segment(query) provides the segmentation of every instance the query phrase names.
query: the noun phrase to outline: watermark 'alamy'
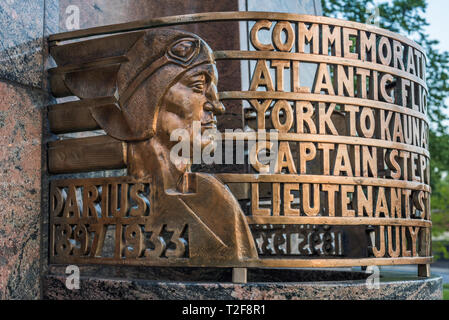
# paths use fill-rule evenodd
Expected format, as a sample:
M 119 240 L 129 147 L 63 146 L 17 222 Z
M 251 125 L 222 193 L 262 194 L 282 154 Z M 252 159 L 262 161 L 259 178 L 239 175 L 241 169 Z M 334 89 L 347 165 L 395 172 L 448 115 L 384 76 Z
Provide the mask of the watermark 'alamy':
M 66 8 L 65 12 L 68 16 L 66 17 L 65 24 L 67 30 L 76 30 L 80 29 L 80 10 L 78 6 L 74 5 L 70 5 Z
M 377 266 L 368 266 L 366 272 L 371 274 L 366 280 L 366 287 L 369 289 L 380 289 L 380 274 L 379 267 Z
M 190 163 L 193 164 L 245 164 L 245 140 L 249 151 L 248 161 L 259 173 L 274 173 L 278 159 L 278 134 L 277 130 L 259 130 L 255 132 L 244 132 L 239 129 L 231 130 L 227 129 L 223 134 L 216 129 L 208 129 L 201 132 L 201 121 L 193 121 L 192 131 L 185 129 L 177 129 L 172 132 L 170 136 L 170 140 L 179 142 L 173 146 L 170 152 L 170 159 L 174 164 L 178 165 Z M 235 151 L 234 148 L 234 139 L 235 141 Z
M 78 290 L 80 287 L 80 271 L 78 266 L 74 265 L 68 265 L 66 268 L 65 273 L 68 274 L 65 284 L 68 290 Z
M 373 25 L 377 27 L 380 27 L 380 23 L 379 20 L 380 14 L 379 7 L 375 6 L 377 7 L 371 8 L 366 8 L 366 13 L 370 14 L 370 16 L 366 19 L 365 23 Z

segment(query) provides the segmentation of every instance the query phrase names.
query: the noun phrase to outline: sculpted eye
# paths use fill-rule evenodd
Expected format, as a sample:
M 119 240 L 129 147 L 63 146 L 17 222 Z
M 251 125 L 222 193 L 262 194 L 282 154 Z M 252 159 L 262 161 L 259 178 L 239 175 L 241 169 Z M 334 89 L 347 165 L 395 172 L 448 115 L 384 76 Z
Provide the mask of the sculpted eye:
M 194 91 L 199 92 L 203 92 L 205 87 L 205 82 L 203 80 L 199 80 L 199 81 L 192 82 L 190 86 Z

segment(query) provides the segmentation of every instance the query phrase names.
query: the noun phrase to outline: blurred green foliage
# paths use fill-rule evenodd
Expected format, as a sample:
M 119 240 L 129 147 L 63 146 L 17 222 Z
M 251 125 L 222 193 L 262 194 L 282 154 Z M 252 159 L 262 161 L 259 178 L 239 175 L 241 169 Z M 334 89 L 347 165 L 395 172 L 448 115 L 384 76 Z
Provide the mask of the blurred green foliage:
M 433 221 L 432 231 L 434 235 L 440 235 L 444 232 L 449 230 L 449 177 L 445 177 L 444 179 L 440 179 L 434 182 L 433 193 L 431 198 L 432 214 L 432 223 Z
M 449 245 L 449 241 L 433 241 L 432 244 L 432 252 L 435 260 L 444 259 L 449 259 L 449 250 L 448 252 Z
M 438 48 L 439 41 L 430 37 L 425 30 L 425 26 L 430 25 L 424 16 L 427 5 L 427 0 L 398 0 L 388 1 L 360 0 L 321 0 L 324 16 L 339 18 L 365 23 L 372 14 L 372 9 L 376 7 L 376 1 L 379 9 L 379 26 L 394 32 L 402 34 L 416 41 L 425 49 L 427 57 L 427 82 L 429 90 L 428 103 L 428 116 L 431 123 L 429 137 L 429 146 L 431 157 L 431 180 L 432 194 L 431 198 L 433 229 L 433 234 L 437 235 L 449 230 L 449 177 L 447 176 L 449 167 L 449 132 L 447 128 L 449 118 L 446 112 L 448 108 L 447 102 L 449 95 L 449 52 L 441 52 Z

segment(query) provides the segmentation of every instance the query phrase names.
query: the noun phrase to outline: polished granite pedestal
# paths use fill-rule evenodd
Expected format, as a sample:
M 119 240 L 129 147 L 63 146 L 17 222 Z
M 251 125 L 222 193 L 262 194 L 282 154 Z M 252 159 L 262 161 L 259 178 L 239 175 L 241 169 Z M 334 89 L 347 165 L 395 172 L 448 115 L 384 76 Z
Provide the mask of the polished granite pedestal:
M 397 300 L 434 300 L 442 298 L 442 278 L 437 276 L 426 278 L 420 278 L 415 275 L 401 272 L 381 272 L 378 288 L 367 286 L 367 278 L 371 275 L 364 272 L 320 269 L 248 269 L 248 284 L 231 283 L 232 269 L 208 268 L 144 268 L 116 267 L 112 268 L 91 266 L 80 267 L 80 289 L 68 290 L 66 284 L 65 266 L 51 266 L 48 274 L 43 278 L 44 299 L 118 300 L 157 300 L 161 299 L 174 300 L 286 300 L 293 299 L 316 300 L 370 300 L 374 299 Z

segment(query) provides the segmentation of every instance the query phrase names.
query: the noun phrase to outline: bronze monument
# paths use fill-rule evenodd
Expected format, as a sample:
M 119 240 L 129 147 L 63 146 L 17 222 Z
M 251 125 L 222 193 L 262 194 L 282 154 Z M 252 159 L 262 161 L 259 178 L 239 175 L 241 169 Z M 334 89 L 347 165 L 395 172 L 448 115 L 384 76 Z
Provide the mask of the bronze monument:
M 79 100 L 49 107 L 51 130 L 57 134 L 103 129 L 106 135 L 55 141 L 49 144 L 49 170 L 55 174 L 126 168 L 128 175 L 121 177 L 54 180 L 51 185 L 50 258 L 53 263 L 90 263 L 159 266 L 282 267 L 323 267 L 418 264 L 420 275 L 428 276 L 431 261 L 428 130 L 426 113 L 425 54 L 419 45 L 403 37 L 372 26 L 315 16 L 252 12 L 222 12 L 171 17 L 77 31 L 50 37 L 51 53 L 59 66 L 51 71 L 52 90 L 56 97 L 77 96 Z M 201 132 L 216 128 L 216 115 L 225 112 L 225 100 L 241 100 L 249 102 L 241 107 L 245 117 L 245 132 L 223 133 L 223 141 L 254 141 L 254 149 L 246 148 L 246 172 L 213 174 L 191 173 L 189 161 L 172 162 L 169 153 L 177 143 L 169 137 L 175 129 L 186 129 L 191 142 L 205 148 L 213 142 L 209 138 L 194 136 L 194 121 L 201 123 Z M 253 49 L 248 51 L 214 51 L 195 34 L 161 27 L 191 23 L 240 20 L 254 22 L 248 36 Z M 248 90 L 217 92 L 218 75 L 215 60 L 255 60 Z M 316 65 L 313 87 L 302 85 L 299 77 L 303 63 Z M 259 158 L 259 151 L 275 151 L 274 172 L 269 172 Z M 103 253 L 107 232 L 114 232 L 113 253 Z M 264 129 L 274 129 L 279 141 L 260 138 L 268 133 Z M 261 41 L 261 29 L 271 33 L 271 42 Z M 85 41 L 81 38 L 122 32 Z

